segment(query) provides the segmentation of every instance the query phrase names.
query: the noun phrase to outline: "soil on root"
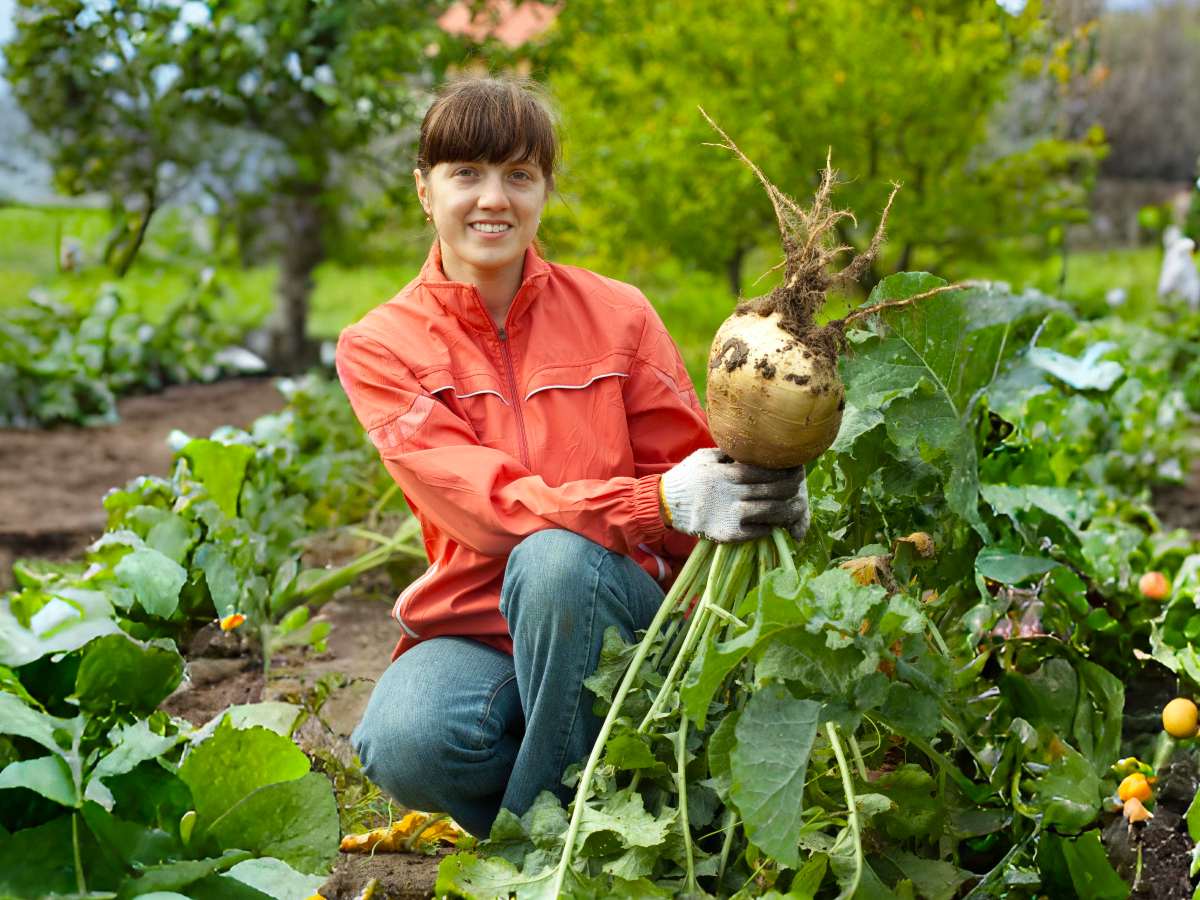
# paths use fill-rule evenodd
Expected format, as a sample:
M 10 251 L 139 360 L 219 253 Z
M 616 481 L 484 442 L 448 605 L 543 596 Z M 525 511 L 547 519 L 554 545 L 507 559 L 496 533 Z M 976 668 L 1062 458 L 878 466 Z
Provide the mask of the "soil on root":
M 220 425 L 248 426 L 259 416 L 281 409 L 285 400 L 269 378 L 241 378 L 206 384 L 175 385 L 158 394 L 126 398 L 119 403 L 120 422 L 107 426 L 0 431 L 0 591 L 11 587 L 11 563 L 25 556 L 62 560 L 77 558 L 88 544 L 101 534 L 107 521 L 100 501 L 109 489 L 121 486 L 139 475 L 169 475 L 172 455 L 165 440 L 173 428 L 195 436 L 207 436 Z
M 377 885 L 372 896 L 376 900 L 406 900 L 432 897 L 440 860 L 453 850 L 440 850 L 435 856 L 416 854 L 340 854 L 331 877 L 321 887 L 320 894 L 328 900 L 351 900 L 360 896 L 366 885 L 376 879 Z

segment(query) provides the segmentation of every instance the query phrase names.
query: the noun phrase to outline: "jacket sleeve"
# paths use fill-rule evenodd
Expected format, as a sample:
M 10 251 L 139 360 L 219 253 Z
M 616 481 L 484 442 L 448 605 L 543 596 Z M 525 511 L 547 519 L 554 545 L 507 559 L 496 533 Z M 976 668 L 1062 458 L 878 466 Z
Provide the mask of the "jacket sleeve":
M 678 349 L 652 305 L 646 300 L 646 317 L 638 352 L 624 389 L 630 439 L 635 462 L 635 474 L 639 477 L 660 476 L 695 450 L 714 446 L 704 411 Z M 670 556 L 677 558 L 686 557 L 696 542 L 695 538 L 668 529 L 659 545 Z
M 482 445 L 470 426 L 423 388 L 410 370 L 383 345 L 369 337 L 343 332 L 338 344 L 336 361 L 339 378 L 356 414 L 380 454 L 386 467 L 412 504 L 456 542 L 486 556 L 507 556 L 524 537 L 543 529 L 560 528 L 576 532 L 613 551 L 628 555 L 640 544 L 659 542 L 667 528 L 660 514 L 658 490 L 660 475 L 649 471 L 639 477 L 579 480 L 552 487 L 511 455 Z

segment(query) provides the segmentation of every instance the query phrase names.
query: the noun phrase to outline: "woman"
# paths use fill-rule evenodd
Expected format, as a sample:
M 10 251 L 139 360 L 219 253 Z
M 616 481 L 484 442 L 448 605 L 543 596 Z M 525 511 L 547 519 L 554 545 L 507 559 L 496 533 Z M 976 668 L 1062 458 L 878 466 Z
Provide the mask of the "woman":
M 567 796 L 560 779 L 567 766 L 587 755 L 600 726 L 583 681 L 596 666 L 605 630 L 614 625 L 627 642 L 650 622 L 674 574 L 700 534 L 722 541 L 749 540 L 780 524 L 800 535 L 808 523 L 802 470 L 770 471 L 722 461 L 678 352 L 649 302 L 634 288 L 581 269 L 548 263 L 537 252 L 535 238 L 560 149 L 546 104 L 525 82 L 477 78 L 452 84 L 430 107 L 421 130 L 415 190 L 437 236 L 419 277 L 342 334 L 336 355 L 339 375 L 356 413 L 420 522 L 431 567 L 399 596 L 393 612 L 403 630 L 392 663 L 377 685 L 353 739 L 369 777 L 407 807 L 448 812 L 473 834 L 485 836 L 502 805 L 520 815 L 543 789 Z

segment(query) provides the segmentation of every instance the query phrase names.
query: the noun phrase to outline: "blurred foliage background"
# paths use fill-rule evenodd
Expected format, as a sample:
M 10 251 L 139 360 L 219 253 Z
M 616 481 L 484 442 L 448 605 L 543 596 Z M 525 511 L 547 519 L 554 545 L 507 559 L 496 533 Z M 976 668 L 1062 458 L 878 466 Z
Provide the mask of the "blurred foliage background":
M 1117 307 L 1137 316 L 1153 304 L 1161 231 L 1171 223 L 1200 228 L 1200 205 L 1194 200 L 1200 117 L 1188 116 L 1188 92 L 1200 73 L 1200 4 L 1194 0 L 1109 4 L 1096 0 L 854 0 L 678 0 L 631 5 L 610 0 L 567 0 L 553 7 L 538 3 L 352 0 L 17 0 L 3 53 L 7 95 L 0 94 L 0 143 L 32 161 L 0 198 L 0 306 L 26 303 L 31 291 L 78 306 L 91 303 L 103 283 L 117 281 L 124 300 L 153 317 L 205 273 L 216 316 L 262 333 L 278 369 L 298 368 L 315 358 L 316 344 L 401 288 L 415 274 L 431 240 L 410 187 L 416 128 L 436 86 L 464 72 L 521 72 L 546 84 L 560 112 L 566 159 L 541 235 L 552 259 L 590 266 L 638 284 L 654 299 L 693 366 L 736 296 L 766 292 L 779 251 L 770 203 L 750 172 L 722 149 L 697 109 L 705 108 L 773 181 L 803 199 L 828 155 L 843 177 L 837 200 L 858 217 L 840 236 L 849 245 L 863 247 L 894 182 L 902 185 L 891 217 L 888 248 L 861 288 L 893 271 L 923 269 L 950 277 L 994 277 L 1064 295 L 1088 315 Z

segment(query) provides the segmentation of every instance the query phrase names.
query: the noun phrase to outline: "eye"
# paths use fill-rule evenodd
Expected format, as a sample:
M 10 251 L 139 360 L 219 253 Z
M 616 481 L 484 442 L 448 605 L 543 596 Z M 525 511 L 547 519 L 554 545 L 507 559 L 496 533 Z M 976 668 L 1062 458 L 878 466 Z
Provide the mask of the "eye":
M 467 166 L 462 166 L 453 170 L 452 175 L 454 177 L 470 177 L 475 175 L 475 169 Z

